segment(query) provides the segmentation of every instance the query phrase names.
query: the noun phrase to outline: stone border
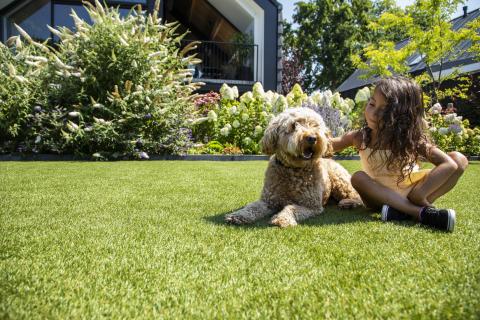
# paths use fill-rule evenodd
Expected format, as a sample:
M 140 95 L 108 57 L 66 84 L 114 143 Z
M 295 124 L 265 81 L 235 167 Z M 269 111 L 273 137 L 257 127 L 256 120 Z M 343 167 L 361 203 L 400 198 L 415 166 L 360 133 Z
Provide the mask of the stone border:
M 176 161 L 180 160 L 185 161 L 264 161 L 269 159 L 269 156 L 263 155 L 210 155 L 204 154 L 202 155 L 151 155 L 149 161 L 154 160 L 172 160 Z M 88 157 L 81 157 L 73 155 L 40 154 L 35 155 L 15 154 L 7 154 L 3 155 L 0 155 L 0 161 L 96 161 Z M 334 156 L 333 160 L 358 160 L 360 159 L 358 155 L 353 155 L 349 156 Z M 480 156 L 470 156 L 467 158 L 471 161 L 480 161 Z M 139 161 L 130 159 L 126 160 L 118 159 L 120 160 L 109 160 L 112 161 Z

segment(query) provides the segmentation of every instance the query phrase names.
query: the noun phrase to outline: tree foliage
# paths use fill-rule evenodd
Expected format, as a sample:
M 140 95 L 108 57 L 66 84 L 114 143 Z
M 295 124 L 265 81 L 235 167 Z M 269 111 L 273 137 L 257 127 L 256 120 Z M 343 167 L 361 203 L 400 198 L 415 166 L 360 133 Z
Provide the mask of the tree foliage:
M 401 29 L 388 32 L 370 29 L 369 22 L 376 19 L 379 14 L 385 12 L 399 12 L 403 11 L 391 0 L 354 0 L 350 1 L 334 0 L 311 0 L 297 2 L 293 22 L 297 25 L 296 29 L 289 23 L 284 22 L 284 44 L 286 52 L 295 52 L 298 58 L 298 65 L 303 66 L 303 85 L 306 91 L 312 91 L 318 89 L 335 88 L 339 85 L 353 72 L 355 67 L 350 57 L 359 53 L 369 43 L 378 41 L 384 38 L 395 41 L 401 38 Z
M 391 30 L 404 29 L 409 41 L 399 45 L 389 40 L 385 40 L 371 44 L 363 50 L 362 56 L 357 55 L 353 57 L 356 66 L 367 71 L 365 78 L 374 75 L 390 75 L 394 73 L 408 75 L 411 67 L 407 59 L 416 53 L 419 57 L 419 61 L 414 63 L 424 62 L 426 72 L 418 76 L 417 80 L 430 94 L 433 104 L 445 96 L 441 91 L 442 83 L 457 77 L 459 72 L 445 73 L 445 63 L 455 59 L 466 52 L 457 48 L 463 41 L 470 41 L 473 45 L 469 48 L 478 55 L 478 44 L 480 37 L 477 30 L 480 26 L 478 19 L 468 24 L 460 30 L 453 30 L 448 18 L 463 0 L 418 0 L 412 5 L 407 7 L 405 12 L 394 13 L 390 12 L 383 13 L 377 21 L 370 23 L 369 28 L 377 32 L 387 33 Z M 466 90 L 460 90 L 455 93 L 461 96 Z

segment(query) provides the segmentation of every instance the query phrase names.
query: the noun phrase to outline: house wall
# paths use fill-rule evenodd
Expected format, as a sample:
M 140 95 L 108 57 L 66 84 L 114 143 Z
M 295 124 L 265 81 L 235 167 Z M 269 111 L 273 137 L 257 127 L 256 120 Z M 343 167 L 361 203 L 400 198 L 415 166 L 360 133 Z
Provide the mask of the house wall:
M 277 75 L 277 49 L 278 43 L 277 39 L 278 25 L 278 8 L 269 0 L 255 0 L 258 5 L 264 10 L 264 19 L 265 23 L 264 28 L 264 72 L 263 85 L 266 90 L 270 90 L 277 91 L 277 86 L 278 82 Z
M 258 70 L 259 79 L 262 82 L 265 89 L 277 91 L 281 83 L 281 66 L 279 60 L 281 56 L 281 44 L 278 36 L 281 31 L 278 25 L 279 19 L 281 19 L 279 12 L 281 9 L 275 5 L 274 0 L 248 0 L 259 6 L 263 11 L 263 37 L 257 36 L 261 42 L 262 54 L 258 57 L 260 62 L 261 70 Z M 5 33 L 5 20 L 2 16 L 24 2 L 29 2 L 29 0 L 14 0 L 11 4 L 0 10 L 0 40 L 4 42 L 6 40 Z M 146 0 L 146 7 L 149 12 L 153 11 L 155 0 Z M 165 17 L 165 5 L 166 1 L 161 1 L 160 16 Z M 249 31 L 254 31 L 255 23 L 248 27 Z M 246 0 L 235 0 L 240 2 Z M 55 0 L 60 2 L 62 0 Z

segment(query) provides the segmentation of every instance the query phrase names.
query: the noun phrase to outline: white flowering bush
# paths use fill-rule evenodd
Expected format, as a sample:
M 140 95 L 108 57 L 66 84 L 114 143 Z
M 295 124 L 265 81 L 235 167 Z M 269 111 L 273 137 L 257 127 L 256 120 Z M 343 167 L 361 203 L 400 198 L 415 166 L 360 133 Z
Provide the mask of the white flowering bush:
M 298 84 L 293 87 L 291 92 L 285 96 L 271 91 L 266 92 L 260 83 L 256 83 L 251 90 L 239 97 L 237 87 L 229 87 L 226 83 L 221 87 L 220 94 L 212 92 L 197 98 L 196 103 L 196 111 L 191 121 L 194 140 L 200 143 L 197 148 L 191 150 L 192 153 L 197 153 L 201 150 L 213 154 L 215 149 L 205 147 L 208 143 L 214 141 L 216 146 L 223 145 L 228 152 L 237 148 L 243 153 L 251 153 L 255 154 L 260 152 L 259 142 L 263 135 L 265 129 L 269 122 L 274 116 L 288 108 L 299 107 L 309 107 L 322 115 L 335 136 L 341 135 L 351 127 L 352 122 L 349 118 L 355 106 L 355 102 L 350 99 L 342 99 L 338 93 L 334 94 L 328 90 L 324 92 L 315 92 L 310 96 L 306 95 Z
M 221 87 L 220 94 L 210 93 L 196 100 L 196 111 L 191 121 L 193 134 L 194 138 L 199 142 L 207 143 L 214 141 L 223 146 L 232 153 L 238 153 L 236 147 L 243 153 L 250 154 L 256 154 L 260 152 L 259 142 L 268 123 L 274 115 L 274 111 L 278 112 L 286 108 L 286 99 L 277 94 L 270 91 L 265 93 L 261 83 L 256 83 L 253 87 L 253 91 L 244 93 L 240 98 L 237 87 L 230 87 L 225 84 Z
M 480 128 L 471 128 L 468 119 L 464 119 L 451 110 L 444 110 L 440 104 L 441 103 L 436 103 L 427 111 L 427 115 L 430 126 L 429 125 L 430 134 L 437 146 L 444 151 L 458 151 L 468 155 L 480 155 Z
M 6 79 L 4 83 L 21 76 L 27 79 L 22 89 L 4 90 L 12 96 L 21 92 L 31 98 L 19 106 L 29 121 L 17 121 L 20 127 L 32 126 L 31 133 L 26 144 L 35 144 L 35 151 L 82 154 L 100 158 L 138 157 L 148 159 L 148 153 L 184 153 L 190 145 L 190 132 L 186 125 L 187 115 L 191 115 L 195 95 L 191 94 L 202 84 L 192 82 L 192 66 L 201 61 L 187 54 L 196 47 L 194 42 L 181 49 L 180 42 L 184 36 L 175 33 L 179 23 L 162 24 L 158 17 L 158 0 L 154 12 L 150 15 L 134 10 L 125 18 L 121 18 L 117 9 L 103 7 L 97 0 L 94 5 L 85 1 L 86 8 L 94 25 L 89 25 L 72 12 L 76 32 L 66 28 L 50 29 L 59 39 L 58 46 L 54 48 L 34 41 L 19 27 L 21 36 L 10 38 L 11 48 L 2 48 L 2 76 Z M 19 60 L 16 75 L 9 69 L 7 59 L 10 55 Z M 0 124 L 13 132 L 6 138 L 12 140 L 15 125 Z M 37 79 L 30 84 L 33 94 L 28 92 L 31 79 Z M 1 101 L 11 101 L 14 97 L 7 98 L 3 97 Z M 16 140 L 12 143 L 16 145 L 24 141 Z M 2 151 L 12 151 L 10 146 Z
M 27 147 L 24 143 L 15 143 L 15 141 L 28 141 L 30 131 L 27 126 L 31 125 L 28 116 L 33 112 L 39 111 L 39 107 L 35 107 L 35 102 L 41 98 L 41 94 L 39 90 L 40 82 L 34 65 L 38 60 L 34 62 L 27 58 L 38 54 L 39 49 L 32 46 L 24 47 L 19 39 L 10 39 L 9 44 L 16 43 L 18 50 L 11 50 L 1 42 L 0 45 L 0 150 L 16 150 L 20 151 Z

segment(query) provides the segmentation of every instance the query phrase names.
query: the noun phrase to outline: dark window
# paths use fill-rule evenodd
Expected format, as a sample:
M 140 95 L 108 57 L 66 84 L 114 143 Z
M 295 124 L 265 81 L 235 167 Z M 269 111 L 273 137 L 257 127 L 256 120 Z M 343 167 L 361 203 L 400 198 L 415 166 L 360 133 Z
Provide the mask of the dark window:
M 54 11 L 54 18 L 55 26 L 58 27 L 60 26 L 67 27 L 72 30 L 75 30 L 75 26 L 73 18 L 71 17 L 72 9 L 76 13 L 78 17 L 86 22 L 86 23 L 91 24 L 92 22 L 86 10 L 82 5 L 60 4 L 55 4 Z
M 22 7 L 18 10 L 8 17 L 7 32 L 8 37 L 19 34 L 13 23 L 17 24 L 21 27 L 33 38 L 37 40 L 44 40 L 51 37 L 52 35 L 46 26 L 51 25 L 52 21 L 51 17 L 52 1 L 48 0 L 34 0 L 27 5 Z M 80 1 L 71 3 L 53 1 L 54 16 L 53 23 L 55 28 L 62 27 L 66 27 L 74 31 L 75 27 L 74 21 L 71 15 L 72 9 L 76 12 L 77 16 L 89 24 L 93 23 L 86 10 Z M 124 18 L 128 15 L 132 7 L 139 4 L 146 4 L 146 0 L 143 1 L 122 0 L 118 1 L 106 1 L 112 6 L 118 8 L 121 17 Z M 58 41 L 58 37 L 54 35 L 54 42 Z M 144 5 L 143 10 L 147 9 Z
M 37 40 L 44 40 L 50 37 L 51 34 L 46 25 L 51 23 L 51 2 L 48 0 L 36 0 L 21 8 L 8 17 L 7 31 L 8 37 L 19 34 L 19 33 L 13 24 L 15 23 L 28 33 L 31 37 Z

